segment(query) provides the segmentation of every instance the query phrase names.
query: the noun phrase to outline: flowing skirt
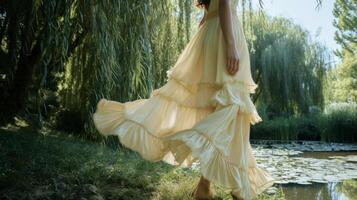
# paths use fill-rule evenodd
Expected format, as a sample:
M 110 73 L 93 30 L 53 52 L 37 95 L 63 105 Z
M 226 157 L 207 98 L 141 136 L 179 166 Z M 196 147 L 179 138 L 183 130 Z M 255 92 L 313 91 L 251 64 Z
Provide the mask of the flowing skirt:
M 250 131 L 250 125 L 262 121 L 250 97 L 250 93 L 254 93 L 257 86 L 252 79 L 250 72 L 249 54 L 240 22 L 235 20 L 236 33 L 239 37 L 240 67 L 238 72 L 233 76 L 229 75 L 226 70 L 225 44 L 218 18 L 213 18 L 200 27 L 180 55 L 175 65 L 167 71 L 167 82 L 161 87 L 154 90 L 148 99 L 140 99 L 124 103 L 103 99 L 98 102 L 96 111 L 93 116 L 94 123 L 99 132 L 105 136 L 116 135 L 124 146 L 140 154 L 142 158 L 152 161 L 164 161 L 170 164 L 185 167 L 191 166 L 194 161 L 199 160 L 202 175 L 211 182 L 233 190 L 237 196 L 247 199 L 251 199 L 274 184 L 274 178 L 264 170 L 258 167 L 249 141 Z

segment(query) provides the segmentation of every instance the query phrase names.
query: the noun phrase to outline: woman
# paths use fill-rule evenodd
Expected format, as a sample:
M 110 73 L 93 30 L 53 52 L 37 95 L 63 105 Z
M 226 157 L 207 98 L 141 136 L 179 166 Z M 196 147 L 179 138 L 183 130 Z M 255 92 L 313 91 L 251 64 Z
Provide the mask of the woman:
M 200 163 L 201 179 L 192 194 L 195 199 L 210 199 L 214 195 L 209 186 L 211 182 L 231 189 L 231 194 L 234 199 L 252 199 L 269 187 L 273 185 L 274 179 L 265 171 L 257 166 L 249 140 L 250 130 L 250 125 L 262 121 L 250 97 L 250 93 L 254 93 L 257 86 L 251 76 L 249 53 L 240 21 L 235 10 L 239 0 L 198 0 L 197 4 L 205 9 L 205 13 L 198 30 L 182 52 L 174 66 L 167 71 L 167 81 L 165 85 L 153 91 L 148 99 L 140 99 L 124 103 L 102 99 L 98 102 L 96 111 L 93 116 L 95 127 L 104 135 L 117 135 L 123 145 L 139 153 L 145 160 L 158 161 L 162 160 L 170 164 L 184 167 L 189 166 L 197 159 Z

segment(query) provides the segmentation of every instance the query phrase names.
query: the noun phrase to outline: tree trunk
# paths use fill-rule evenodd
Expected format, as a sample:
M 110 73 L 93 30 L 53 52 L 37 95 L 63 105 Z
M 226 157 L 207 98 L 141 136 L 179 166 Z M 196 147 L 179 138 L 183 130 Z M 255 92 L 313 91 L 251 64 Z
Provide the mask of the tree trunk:
M 35 35 L 32 29 L 34 20 L 33 15 L 32 5 L 29 5 L 29 8 L 26 13 L 26 19 L 24 23 L 24 29 L 22 30 L 21 43 L 21 48 L 19 52 L 19 58 L 12 82 L 12 86 L 10 90 L 10 94 L 5 104 L 8 106 L 6 111 L 10 114 L 9 117 L 13 117 L 15 115 L 24 108 L 25 102 L 27 95 L 27 90 L 33 79 L 33 74 L 35 67 L 39 60 L 41 56 L 41 43 L 40 39 L 43 34 L 37 34 L 37 41 L 34 35 Z M 32 49 L 32 45 L 36 41 L 36 44 Z

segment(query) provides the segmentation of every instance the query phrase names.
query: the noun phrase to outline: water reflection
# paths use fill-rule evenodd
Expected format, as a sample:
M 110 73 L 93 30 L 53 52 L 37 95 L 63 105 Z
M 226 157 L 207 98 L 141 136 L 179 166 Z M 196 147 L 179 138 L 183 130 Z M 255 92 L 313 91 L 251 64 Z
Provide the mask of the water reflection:
M 326 184 L 318 183 L 310 185 L 286 184 L 282 185 L 283 190 L 286 198 L 286 200 L 357 200 L 357 180 L 345 180 L 342 182 L 336 183 L 332 182 Z
M 282 187 L 287 200 L 357 200 L 357 152 L 353 151 L 347 152 L 305 152 L 293 150 L 285 148 L 275 149 L 276 148 L 268 149 L 259 147 L 255 147 L 254 152 L 261 167 L 262 167 L 269 171 L 276 179 L 278 184 L 274 186 Z
M 301 154 L 298 155 L 302 157 L 313 158 L 324 159 L 328 159 L 332 156 L 344 156 L 357 155 L 357 151 L 341 151 L 337 152 L 304 152 Z
M 333 151 L 320 151 L 316 152 L 310 151 L 297 151 L 296 149 L 282 148 L 263 148 L 259 145 L 254 147 L 254 153 L 260 166 L 268 171 L 277 179 L 275 187 L 282 187 L 287 200 L 357 200 L 357 151 L 341 151 L 337 152 Z
M 280 144 L 253 144 L 253 153 L 257 161 L 258 165 L 268 171 L 276 180 L 274 185 L 266 191 L 267 194 L 273 194 L 277 187 L 282 187 L 287 200 L 357 200 L 357 144 L 329 144 L 308 142 L 306 143 Z
M 257 147 L 253 150 L 259 166 L 265 169 L 272 174 L 278 184 L 283 184 L 296 183 L 302 185 L 310 185 L 314 183 L 321 183 L 340 182 L 349 179 L 357 179 L 357 159 L 356 152 L 352 152 L 348 155 L 343 155 L 333 152 L 329 152 L 329 154 L 318 152 L 310 152 L 307 156 L 306 152 L 301 152 L 293 150 L 283 149 L 269 149 Z M 323 158 L 317 158 L 319 157 L 325 157 Z
M 356 200 L 357 198 L 357 179 L 353 179 L 355 180 L 346 180 L 341 183 L 337 185 L 337 189 L 336 190 L 341 193 L 342 193 L 347 197 L 352 200 Z

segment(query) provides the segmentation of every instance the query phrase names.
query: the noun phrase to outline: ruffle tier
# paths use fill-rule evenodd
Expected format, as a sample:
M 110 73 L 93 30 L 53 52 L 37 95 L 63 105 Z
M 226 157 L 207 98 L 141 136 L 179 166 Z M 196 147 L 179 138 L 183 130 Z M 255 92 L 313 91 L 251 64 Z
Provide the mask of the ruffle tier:
M 162 160 L 170 164 L 189 167 L 197 158 L 200 162 L 200 168 L 203 176 L 215 183 L 231 189 L 245 199 L 251 199 L 272 185 L 274 180 L 267 172 L 257 166 L 249 142 L 249 134 L 245 135 L 241 133 L 249 133 L 249 124 L 254 124 L 262 121 L 256 110 L 254 105 L 249 96 L 249 87 L 241 82 L 227 82 L 223 84 L 207 83 L 188 84 L 169 75 L 169 79 L 166 84 L 162 87 L 153 91 L 148 99 L 142 99 L 124 103 L 102 99 L 98 102 L 96 111 L 93 116 L 94 123 L 99 132 L 105 136 L 112 135 L 118 136 L 121 143 L 125 146 L 139 153 L 145 160 L 158 161 Z

